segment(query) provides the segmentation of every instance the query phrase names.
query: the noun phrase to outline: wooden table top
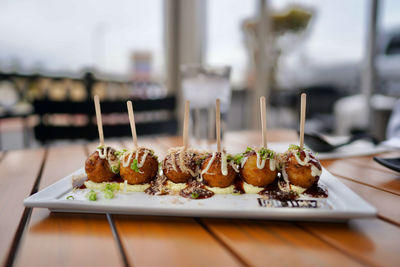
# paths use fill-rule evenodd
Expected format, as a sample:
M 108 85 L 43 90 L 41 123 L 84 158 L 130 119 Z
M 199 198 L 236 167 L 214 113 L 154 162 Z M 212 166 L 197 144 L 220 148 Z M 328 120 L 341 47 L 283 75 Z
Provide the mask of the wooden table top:
M 322 164 L 342 182 L 378 209 L 377 218 L 351 220 L 345 223 L 323 223 L 225 219 L 184 218 L 176 217 L 136 216 L 53 213 L 46 209 L 23 207 L 23 199 L 51 184 L 82 166 L 89 152 L 93 151 L 97 144 L 87 144 L 14 151 L 0 152 L 0 265 L 19 266 L 254 266 L 279 265 L 358 266 L 363 265 L 400 266 L 400 175 L 375 163 L 370 156 L 323 161 Z M 228 151 L 242 151 L 248 146 L 257 146 L 261 137 L 257 131 L 226 133 L 225 146 Z M 160 137 L 151 139 L 141 139 L 138 144 L 152 147 L 162 159 L 169 147 L 181 144 L 181 137 Z M 297 137 L 294 132 L 286 130 L 270 130 L 268 134 L 268 141 L 285 141 L 296 142 Z M 131 140 L 107 143 L 119 147 L 131 146 Z M 400 156 L 400 152 L 389 152 L 380 156 Z

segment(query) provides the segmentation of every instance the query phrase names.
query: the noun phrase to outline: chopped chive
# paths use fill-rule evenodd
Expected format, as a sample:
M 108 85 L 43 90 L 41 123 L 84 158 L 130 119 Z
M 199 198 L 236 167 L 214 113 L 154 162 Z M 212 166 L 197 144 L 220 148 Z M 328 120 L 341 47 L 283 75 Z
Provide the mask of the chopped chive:
M 75 199 L 74 196 L 70 195 L 65 198 L 69 200 L 74 200 Z
M 107 183 L 104 188 L 103 191 L 117 191 L 119 188 L 119 184 L 117 183 Z
M 96 201 L 97 199 L 97 193 L 93 190 L 90 191 L 85 195 L 88 200 L 91 201 Z
M 110 169 L 114 174 L 118 174 L 119 173 L 119 169 L 120 169 L 119 165 L 113 165 L 113 167 L 112 165 Z
M 199 195 L 197 192 L 193 192 L 191 195 L 191 198 L 196 199 L 200 196 Z
M 140 170 L 137 165 L 138 165 L 138 163 L 137 159 L 134 159 L 131 165 L 130 164 L 130 168 L 136 172 L 140 172 Z

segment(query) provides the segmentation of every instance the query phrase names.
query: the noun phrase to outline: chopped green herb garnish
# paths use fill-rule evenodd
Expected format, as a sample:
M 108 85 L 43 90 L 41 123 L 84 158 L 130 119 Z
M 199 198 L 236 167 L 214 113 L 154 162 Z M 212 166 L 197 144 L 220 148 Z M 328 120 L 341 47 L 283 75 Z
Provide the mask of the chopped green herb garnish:
M 117 183 L 107 183 L 104 188 L 103 191 L 114 191 L 119 190 L 119 184 Z
M 103 149 L 105 147 L 101 145 L 96 148 L 98 149 Z
M 107 183 L 104 187 L 102 191 L 104 192 L 104 196 L 106 199 L 110 199 L 114 198 L 115 195 L 114 192 L 119 190 L 119 184 L 117 183 Z
M 109 190 L 107 190 L 104 192 L 104 196 L 106 199 L 110 199 L 114 198 L 114 194 L 113 191 Z
M 97 193 L 93 190 L 90 191 L 85 195 L 88 200 L 91 201 L 96 201 L 97 199 Z
M 247 153 L 252 151 L 254 150 L 250 147 L 247 147 L 245 153 Z
M 261 148 L 258 152 L 260 155 L 262 159 L 266 159 L 268 158 L 273 159 L 274 157 L 274 151 L 271 150 L 263 147 L 264 148 Z
M 122 149 L 124 150 L 116 151 L 114 153 L 118 158 L 122 156 L 126 151 L 126 149 Z
M 140 169 L 138 167 L 138 163 L 137 159 L 133 159 L 133 161 L 131 165 L 130 164 L 130 168 L 136 172 L 140 172 Z
M 289 146 L 289 150 L 300 150 L 300 146 L 292 144 L 290 145 Z
M 74 196 L 70 195 L 65 198 L 69 200 L 74 200 L 75 199 Z
M 113 167 L 112 165 L 110 169 L 114 174 L 118 174 L 119 173 L 119 169 L 120 169 L 119 165 L 113 165 Z
M 244 155 L 242 154 L 236 154 L 233 158 L 234 163 L 238 165 L 240 165 L 242 160 L 244 157 Z
M 197 192 L 193 192 L 191 195 L 191 198 L 196 199 L 200 196 L 199 195 Z

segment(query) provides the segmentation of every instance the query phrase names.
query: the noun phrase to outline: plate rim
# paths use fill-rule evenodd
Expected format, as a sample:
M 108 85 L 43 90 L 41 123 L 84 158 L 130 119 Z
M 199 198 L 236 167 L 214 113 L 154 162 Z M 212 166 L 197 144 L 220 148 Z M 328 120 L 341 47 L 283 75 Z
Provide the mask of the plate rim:
M 233 214 L 233 210 L 221 209 L 192 209 L 189 207 L 176 206 L 180 208 L 151 207 L 150 209 L 143 206 L 133 206 L 129 207 L 114 205 L 108 205 L 97 202 L 87 202 L 63 200 L 59 199 L 60 196 L 72 190 L 72 176 L 84 173 L 84 168 L 82 167 L 54 183 L 48 186 L 28 197 L 23 202 L 24 206 L 29 207 L 47 208 L 51 211 L 61 212 L 90 213 L 103 213 L 134 215 L 178 216 L 183 217 L 204 217 L 227 218 L 254 219 L 288 220 L 323 221 L 340 221 L 357 218 L 365 218 L 374 217 L 378 214 L 376 208 L 362 198 L 324 168 L 323 169 L 324 183 L 328 187 L 328 191 L 332 190 L 330 183 L 334 182 L 336 189 L 340 189 L 340 193 L 356 202 L 358 207 L 345 210 L 320 209 L 284 208 L 268 208 L 258 209 L 262 212 L 255 212 L 255 209 L 247 210 L 242 210 Z M 164 198 L 168 196 L 153 196 L 151 197 Z M 189 200 L 198 202 L 203 200 Z M 142 192 L 133 192 L 135 193 L 146 194 Z M 174 197 L 183 198 L 178 196 L 169 196 Z

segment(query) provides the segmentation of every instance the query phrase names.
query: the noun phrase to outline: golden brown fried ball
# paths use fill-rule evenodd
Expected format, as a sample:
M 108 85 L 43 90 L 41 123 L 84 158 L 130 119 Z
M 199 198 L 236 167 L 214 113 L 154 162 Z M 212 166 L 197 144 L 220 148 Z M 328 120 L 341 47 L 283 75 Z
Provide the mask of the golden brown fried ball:
M 247 183 L 255 186 L 262 187 L 266 186 L 273 182 L 276 178 L 278 174 L 277 168 L 273 171 L 270 170 L 270 159 L 266 159 L 264 168 L 260 169 L 257 166 L 257 156 L 255 152 L 249 154 L 244 166 L 240 169 L 240 173 L 243 180 Z
M 94 182 L 99 183 L 108 181 L 116 175 L 110 169 L 109 163 L 108 163 L 107 159 L 100 159 L 99 154 L 96 150 L 95 152 L 91 154 L 88 158 L 85 163 L 85 169 L 88 179 Z
M 173 166 L 172 167 L 173 163 L 172 155 L 168 154 L 165 158 L 163 162 L 163 172 L 167 178 L 171 181 L 175 183 L 184 183 L 188 181 L 189 179 L 193 177 L 190 171 L 182 171 L 179 163 L 180 161 L 179 156 L 180 158 L 180 153 L 187 153 L 184 155 L 186 159 L 184 163 L 188 169 L 190 169 L 194 174 L 196 171 L 196 167 L 197 169 L 196 163 L 194 157 L 194 155 L 185 151 L 179 151 L 177 152 L 173 152 L 174 158 L 175 156 L 175 160 L 174 162 L 176 170 L 175 170 Z
M 284 169 L 288 177 L 288 179 L 291 184 L 305 188 L 309 188 L 314 184 L 318 183 L 319 176 L 312 176 L 311 165 L 312 163 L 319 169 L 321 169 L 321 166 L 318 160 L 312 155 L 310 155 L 310 161 L 308 165 L 303 166 L 298 163 L 294 154 L 299 152 L 290 152 L 287 156 L 284 165 Z M 300 160 L 304 160 L 305 156 L 305 152 L 303 150 L 300 154 Z
M 131 168 L 131 164 L 132 164 L 135 158 L 135 152 L 133 155 L 127 167 L 123 167 L 123 161 L 128 160 L 129 154 L 125 155 L 120 164 L 120 174 L 122 179 L 127 181 L 127 183 L 133 185 L 138 184 L 142 184 L 150 182 L 157 174 L 158 168 L 158 162 L 155 156 L 150 153 L 147 154 L 145 161 L 142 167 L 135 170 Z M 140 162 L 145 151 L 141 150 L 138 156 L 138 162 Z
M 228 162 L 227 167 L 227 171 L 228 171 L 227 175 L 223 175 L 221 169 L 221 152 L 217 152 L 213 162 L 212 163 L 210 167 L 206 173 L 202 174 L 203 179 L 208 186 L 213 187 L 218 187 L 223 188 L 232 185 L 235 179 L 237 174 L 233 168 L 229 164 Z M 202 170 L 206 169 L 208 164 L 212 157 L 211 155 L 206 159 L 203 161 L 201 168 Z

